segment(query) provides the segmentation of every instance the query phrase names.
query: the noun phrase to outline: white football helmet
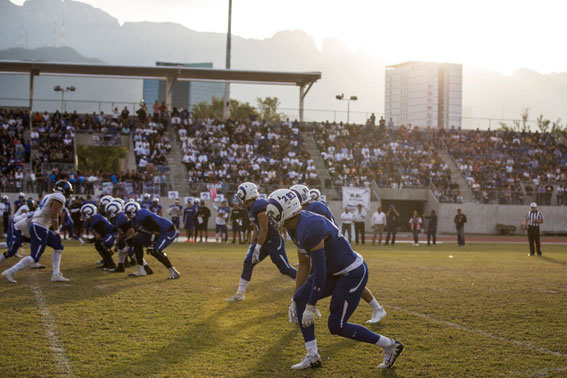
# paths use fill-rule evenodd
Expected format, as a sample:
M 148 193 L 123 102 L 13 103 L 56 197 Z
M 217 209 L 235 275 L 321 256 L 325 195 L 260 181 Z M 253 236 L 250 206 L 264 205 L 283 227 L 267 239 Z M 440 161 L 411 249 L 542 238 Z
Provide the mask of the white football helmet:
M 294 192 L 295 192 L 299 199 L 300 199 L 301 205 L 307 205 L 312 200 L 309 189 L 304 185 L 296 184 L 298 185 L 294 185 L 289 189 Z
M 92 204 L 88 203 L 84 205 L 83 205 L 80 210 L 81 216 L 81 221 L 85 221 L 89 219 L 93 216 L 97 214 L 97 207 Z
M 104 210 L 109 203 L 114 199 L 113 197 L 109 195 L 104 195 L 100 200 L 100 204 L 102 209 Z
M 200 199 L 194 199 L 194 205 L 198 205 L 196 206 L 200 205 Z
M 139 204 L 136 202 L 129 202 L 124 206 L 124 210 L 123 211 L 125 214 L 129 219 L 133 219 L 141 208 Z
M 143 200 L 148 201 L 151 199 L 151 195 L 148 193 L 144 193 L 143 196 Z
M 105 212 L 109 218 L 114 218 L 122 211 L 122 207 L 118 201 L 114 200 L 107 204 L 105 208 Z
M 319 190 L 317 189 L 311 189 L 309 192 L 310 196 L 313 201 L 319 201 L 320 199 L 321 194 Z
M 24 199 L 26 195 L 24 194 L 26 193 L 21 192 L 18 194 L 18 198 L 23 199 Z
M 121 208 L 121 211 L 125 204 L 125 201 L 123 199 L 119 198 L 114 198 L 112 202 L 118 202 L 120 204 Z
M 294 191 L 287 189 L 280 189 L 271 193 L 268 198 L 268 202 L 266 210 L 266 213 L 270 221 L 277 230 L 281 229 L 285 221 L 295 216 L 301 212 L 302 208 L 300 200 Z
M 257 187 L 254 183 L 246 182 L 239 185 L 236 195 L 240 203 L 244 204 L 247 200 L 254 199 L 258 198 L 259 194 Z

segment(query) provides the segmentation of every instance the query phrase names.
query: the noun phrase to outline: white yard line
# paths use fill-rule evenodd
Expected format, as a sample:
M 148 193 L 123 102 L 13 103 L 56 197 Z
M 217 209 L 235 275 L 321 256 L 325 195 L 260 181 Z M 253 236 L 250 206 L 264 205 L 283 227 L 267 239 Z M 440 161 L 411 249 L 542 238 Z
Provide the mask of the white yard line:
M 73 371 L 57 333 L 55 322 L 49 310 L 46 300 L 40 287 L 34 284 L 32 291 L 35 295 L 41 317 L 42 322 L 45 328 L 51 350 L 56 362 L 57 368 L 60 374 L 65 377 L 75 377 Z
M 420 313 L 397 306 L 391 305 L 387 306 L 396 310 L 405 312 L 415 316 L 423 318 L 430 321 L 457 329 L 476 334 L 503 342 L 519 346 L 546 354 L 553 355 L 558 357 L 567 358 L 567 354 L 551 350 L 535 345 L 522 341 L 515 340 L 493 334 L 479 329 L 469 328 L 456 323 L 451 322 L 433 317 L 427 314 Z

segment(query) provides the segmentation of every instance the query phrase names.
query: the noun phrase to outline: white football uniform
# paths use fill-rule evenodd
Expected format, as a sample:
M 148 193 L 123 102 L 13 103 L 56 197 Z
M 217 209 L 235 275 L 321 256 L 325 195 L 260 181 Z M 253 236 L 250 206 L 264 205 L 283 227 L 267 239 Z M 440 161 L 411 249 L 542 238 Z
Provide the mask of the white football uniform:
M 14 225 L 18 222 L 27 217 L 30 213 L 25 213 L 17 215 L 17 213 L 13 218 L 13 223 Z M 32 215 L 33 213 L 33 212 L 31 213 Z
M 43 227 L 49 229 L 52 223 L 51 214 L 51 210 L 54 202 L 58 202 L 62 205 L 57 217 L 58 218 L 60 217 L 62 210 L 65 205 L 66 199 L 63 194 L 58 192 L 54 192 L 45 196 L 43 198 L 34 214 L 32 221 L 33 223 Z
M 14 225 L 15 229 L 21 232 L 25 237 L 30 238 L 31 238 L 29 230 L 30 230 L 30 226 L 33 218 L 34 212 L 30 212 L 32 213 L 21 215 L 15 223 Z
M 23 204 L 25 205 L 20 206 L 16 212 L 14 216 L 14 218 L 18 216 L 26 213 L 30 211 L 29 206 L 28 208 L 27 204 Z

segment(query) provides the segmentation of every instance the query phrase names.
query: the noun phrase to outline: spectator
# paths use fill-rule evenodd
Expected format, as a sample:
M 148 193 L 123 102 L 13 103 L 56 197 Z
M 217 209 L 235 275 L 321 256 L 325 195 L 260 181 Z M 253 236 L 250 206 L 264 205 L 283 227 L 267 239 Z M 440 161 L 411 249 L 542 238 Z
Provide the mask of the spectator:
M 348 239 L 349 243 L 351 243 L 352 233 L 352 228 L 353 214 L 349 212 L 349 211 L 348 207 L 345 207 L 344 211 L 341 215 L 342 230 L 342 234 L 346 237 L 347 232 L 348 234 Z
M 364 246 L 365 242 L 365 220 L 367 212 L 362 206 L 362 204 L 358 204 L 356 210 L 354 211 L 353 218 L 355 230 L 355 236 L 356 244 L 359 245 L 359 234 L 360 236 L 361 242 Z
M 465 244 L 464 224 L 467 222 L 467 218 L 465 214 L 463 214 L 461 209 L 458 209 L 454 221 L 456 227 L 458 246 L 461 247 L 465 245 Z
M 428 220 L 427 227 L 427 245 L 430 246 L 430 244 L 431 240 L 433 245 L 436 245 L 436 241 L 437 221 L 437 216 L 435 210 L 431 210 L 430 215 L 428 216 L 424 215 L 423 217 Z
M 399 214 L 395 207 L 395 205 L 391 204 L 388 211 L 386 215 L 387 219 L 387 233 L 386 238 L 385 245 L 389 245 L 390 237 L 392 237 L 392 241 L 391 243 L 394 247 L 399 224 Z
M 409 222 L 411 231 L 412 231 L 414 243 L 413 246 L 419 247 L 419 238 L 418 240 L 419 233 L 421 228 L 422 220 L 417 210 L 414 210 Z
M 378 242 L 381 247 L 382 241 L 382 236 L 384 229 L 386 225 L 386 214 L 383 212 L 381 207 L 379 206 L 375 212 L 372 217 L 371 223 L 373 230 L 373 238 L 372 245 L 376 245 L 375 244 L 376 237 L 378 233 Z

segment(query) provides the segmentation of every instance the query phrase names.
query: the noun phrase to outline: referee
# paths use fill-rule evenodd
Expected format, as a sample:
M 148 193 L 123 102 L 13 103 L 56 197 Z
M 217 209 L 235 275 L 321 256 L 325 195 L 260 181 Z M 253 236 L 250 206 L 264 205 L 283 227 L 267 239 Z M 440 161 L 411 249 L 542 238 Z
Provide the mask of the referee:
M 542 213 L 538 211 L 536 203 L 530 203 L 530 211 L 526 215 L 523 227 L 525 231 L 527 229 L 530 251 L 529 256 L 534 256 L 534 251 L 537 250 L 538 257 L 542 255 L 540 240 L 540 230 L 539 226 L 544 222 Z

